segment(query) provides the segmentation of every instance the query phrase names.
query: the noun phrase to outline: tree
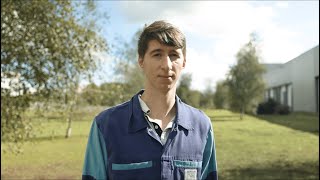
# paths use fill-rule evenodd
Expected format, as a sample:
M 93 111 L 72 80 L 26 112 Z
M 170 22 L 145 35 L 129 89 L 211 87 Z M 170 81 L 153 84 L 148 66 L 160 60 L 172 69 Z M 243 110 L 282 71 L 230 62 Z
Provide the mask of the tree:
M 178 85 L 177 90 L 177 94 L 181 99 L 181 100 L 190 105 L 196 107 L 200 107 L 202 94 L 200 91 L 191 89 L 192 78 L 192 74 L 190 73 L 185 73 L 181 75 Z
M 237 64 L 233 66 L 230 70 L 227 78 L 227 82 L 229 89 L 230 105 L 233 110 L 240 110 L 241 114 L 240 118 L 242 119 L 244 112 L 250 112 L 257 104 L 262 98 L 264 90 L 265 85 L 262 76 L 265 71 L 264 67 L 259 63 L 259 57 L 257 49 L 256 38 L 255 34 L 251 34 L 249 42 L 242 47 L 236 55 L 237 59 Z
M 190 73 L 185 73 L 181 75 L 177 89 L 177 94 L 181 99 L 183 101 L 187 103 L 189 102 L 190 88 L 192 80 L 192 74 Z
M 45 0 L 37 1 L 11 0 L 5 0 L 1 2 L 1 82 L 3 85 L 1 87 L 1 141 L 19 142 L 27 139 L 32 131 L 32 125 L 24 119 L 23 113 L 32 101 L 42 99 L 49 99 L 54 92 L 62 92 L 54 94 L 64 97 L 66 102 L 70 102 L 70 98 L 65 96 L 75 91 L 78 86 L 80 77 L 89 78 L 98 65 L 94 54 L 107 51 L 107 44 L 105 39 L 98 35 L 95 19 L 89 20 L 94 15 L 91 15 L 95 8 L 93 1 L 86 1 L 85 6 L 81 6 L 78 2 Z M 81 7 L 85 7 L 80 11 Z
M 216 90 L 214 94 L 214 103 L 216 108 L 220 109 L 224 109 L 228 107 L 228 87 L 225 81 L 218 81 L 216 85 Z
M 200 107 L 201 98 L 202 94 L 200 91 L 196 90 L 191 90 L 190 89 L 188 98 L 186 102 L 192 106 L 198 108 Z
M 129 99 L 128 94 L 126 94 L 125 89 L 127 89 L 127 84 L 116 82 L 111 82 L 107 83 L 103 83 L 99 86 L 98 86 L 93 83 L 90 84 L 85 87 L 82 91 L 80 95 L 82 102 L 82 103 L 92 105 L 110 106 L 114 106 L 123 102 Z
M 143 88 L 144 84 L 144 80 L 145 78 L 142 70 L 138 64 L 138 41 L 139 37 L 142 32 L 142 29 L 139 29 L 135 34 L 131 40 L 131 41 L 127 42 L 125 41 L 117 44 L 121 44 L 124 46 L 117 46 L 117 50 L 115 53 L 116 58 L 117 56 L 115 67 L 116 71 L 114 72 L 119 75 L 120 75 L 120 82 L 124 82 L 128 86 L 125 86 L 125 93 L 129 96 L 131 96 L 136 93 Z M 121 41 L 123 40 L 118 40 Z
M 104 83 L 100 85 L 100 91 L 103 92 L 102 95 L 102 97 L 100 105 L 107 106 L 114 106 L 128 100 L 132 95 L 132 94 L 128 95 L 125 91 L 128 87 L 127 88 L 128 84 L 121 83 L 115 82 L 111 82 L 113 83 Z
M 85 103 L 85 104 L 94 105 L 100 105 L 102 97 L 100 88 L 94 83 L 90 83 L 83 89 L 80 96 L 81 98 Z
M 214 94 L 212 90 L 210 81 L 208 81 L 208 84 L 207 84 L 205 89 L 203 93 L 201 93 L 200 106 L 206 108 L 214 108 Z

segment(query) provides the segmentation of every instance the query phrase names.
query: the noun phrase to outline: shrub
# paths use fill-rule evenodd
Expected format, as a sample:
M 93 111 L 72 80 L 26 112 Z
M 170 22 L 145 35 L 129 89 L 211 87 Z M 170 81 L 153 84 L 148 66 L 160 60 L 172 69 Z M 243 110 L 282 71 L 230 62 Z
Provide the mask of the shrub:
M 259 104 L 257 110 L 257 114 L 283 114 L 281 115 L 289 114 L 290 112 L 289 106 L 280 104 L 271 98 L 267 100 L 269 101 L 264 102 Z
M 257 114 L 273 114 L 275 111 L 275 107 L 279 104 L 276 101 L 270 98 L 271 99 L 267 99 L 269 100 L 265 102 L 259 104 L 257 110 Z
M 286 115 L 290 113 L 289 106 L 285 105 L 282 105 L 280 104 L 276 106 L 275 109 L 275 113 L 277 114 Z

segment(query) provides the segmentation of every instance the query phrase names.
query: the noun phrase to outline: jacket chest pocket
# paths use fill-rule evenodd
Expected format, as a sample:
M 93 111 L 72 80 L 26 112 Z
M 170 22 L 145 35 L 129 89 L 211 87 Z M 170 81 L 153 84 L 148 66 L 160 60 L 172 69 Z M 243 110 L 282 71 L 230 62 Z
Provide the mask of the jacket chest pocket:
M 112 170 L 117 171 L 136 170 L 134 169 L 143 169 L 152 167 L 152 161 L 146 161 L 144 162 L 132 163 L 122 164 L 112 163 Z
M 116 163 L 112 163 L 111 166 L 111 170 L 110 179 L 117 180 L 142 180 L 146 178 L 144 177 L 151 169 L 153 165 L 153 162 L 151 161 L 143 161 L 145 162 L 128 163 L 124 164 Z
M 201 173 L 202 161 L 184 160 L 173 160 L 174 170 L 174 175 L 175 179 L 188 180 L 199 180 L 201 175 Z

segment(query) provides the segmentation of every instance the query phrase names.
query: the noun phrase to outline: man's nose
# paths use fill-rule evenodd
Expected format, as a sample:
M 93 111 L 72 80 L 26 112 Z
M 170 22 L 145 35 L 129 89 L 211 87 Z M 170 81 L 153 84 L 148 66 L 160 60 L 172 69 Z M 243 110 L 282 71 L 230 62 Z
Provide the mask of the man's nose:
M 167 70 L 171 70 L 172 68 L 172 62 L 169 55 L 168 55 L 164 56 L 164 58 L 162 60 L 162 64 L 161 62 L 162 69 Z

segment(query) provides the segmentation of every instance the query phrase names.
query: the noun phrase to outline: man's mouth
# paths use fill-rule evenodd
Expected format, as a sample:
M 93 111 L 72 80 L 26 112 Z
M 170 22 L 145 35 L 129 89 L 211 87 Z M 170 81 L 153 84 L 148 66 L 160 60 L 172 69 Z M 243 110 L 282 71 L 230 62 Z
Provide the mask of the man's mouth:
M 174 76 L 172 75 L 159 75 L 159 77 L 164 78 L 172 78 Z

